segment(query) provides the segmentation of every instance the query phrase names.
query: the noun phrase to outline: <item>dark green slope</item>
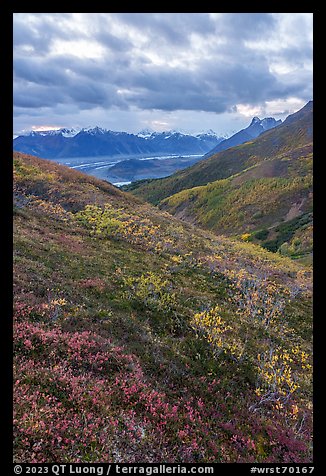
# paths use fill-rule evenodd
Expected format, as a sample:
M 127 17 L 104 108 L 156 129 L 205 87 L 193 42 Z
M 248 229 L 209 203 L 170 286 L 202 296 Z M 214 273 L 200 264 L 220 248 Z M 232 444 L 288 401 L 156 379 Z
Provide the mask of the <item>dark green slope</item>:
M 257 139 L 219 153 L 169 177 L 163 179 L 142 181 L 129 185 L 125 189 L 142 198 L 154 204 L 158 204 L 163 199 L 183 190 L 206 184 L 218 180 L 227 178 L 263 161 L 292 151 L 292 150 L 312 143 L 312 120 L 313 104 L 311 100 L 298 112 L 290 116 L 279 126 L 262 134 Z

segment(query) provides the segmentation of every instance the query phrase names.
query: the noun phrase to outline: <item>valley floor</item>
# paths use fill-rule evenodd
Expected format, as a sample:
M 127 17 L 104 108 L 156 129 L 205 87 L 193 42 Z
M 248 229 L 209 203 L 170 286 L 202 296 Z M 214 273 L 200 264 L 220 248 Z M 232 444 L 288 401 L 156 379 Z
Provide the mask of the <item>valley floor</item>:
M 200 154 L 169 154 L 169 155 L 161 153 L 156 155 L 135 154 L 122 156 L 121 155 L 88 157 L 71 157 L 51 159 L 60 164 L 66 165 L 72 168 L 109 182 L 117 186 L 125 185 L 137 180 L 166 177 L 197 162 L 203 156 Z

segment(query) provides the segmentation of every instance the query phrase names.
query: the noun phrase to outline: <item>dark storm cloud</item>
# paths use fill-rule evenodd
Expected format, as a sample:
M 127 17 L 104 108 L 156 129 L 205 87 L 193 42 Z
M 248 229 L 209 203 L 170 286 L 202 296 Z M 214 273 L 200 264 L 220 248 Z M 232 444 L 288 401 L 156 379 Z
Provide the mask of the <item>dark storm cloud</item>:
M 129 106 L 124 99 L 118 95 L 114 86 L 102 83 L 86 78 L 81 81 L 81 77 L 74 78 L 62 75 L 63 81 L 57 81 L 56 86 L 54 78 L 58 79 L 60 75 L 56 70 L 54 74 L 49 69 L 48 74 L 52 76 L 51 82 L 46 82 L 46 75 L 40 78 L 37 72 L 29 77 L 32 81 L 25 80 L 17 81 L 14 85 L 14 90 L 15 106 L 32 108 L 33 107 L 55 107 L 59 104 L 64 104 L 70 108 L 72 103 L 81 109 L 99 107 L 104 107 L 109 108 L 113 106 L 117 106 L 125 110 Z
M 64 70 L 57 65 L 56 62 L 52 62 L 47 60 L 43 60 L 39 58 L 14 58 L 14 74 L 17 79 L 25 80 L 28 82 L 35 83 L 41 85 L 57 85 L 64 84 L 66 80 Z
M 264 59 L 259 55 L 252 55 L 249 61 L 242 61 L 234 63 L 225 61 L 219 63 L 217 67 L 213 69 L 209 69 L 209 64 L 206 60 L 202 62 L 202 69 L 206 70 L 205 80 L 206 84 L 205 91 L 205 95 L 213 95 L 218 93 L 227 97 L 227 104 L 230 105 L 238 103 L 249 103 L 254 105 L 266 101 L 276 99 L 281 95 L 292 95 L 298 93 L 302 89 L 303 85 L 299 78 L 294 83 L 290 82 L 285 83 L 269 71 L 268 65 Z
M 123 108 L 127 107 L 125 101 L 116 94 L 115 90 L 112 86 L 108 85 L 99 84 L 93 81 L 81 82 L 74 82 L 71 86 L 68 91 L 69 98 L 76 102 L 82 109 L 89 108 L 96 106 L 106 107 L 117 106 Z
M 117 106 L 125 109 L 129 106 L 122 97 L 117 94 L 117 88 L 106 80 L 110 72 L 106 65 L 87 60 L 68 56 L 51 59 L 33 58 L 15 58 L 14 63 L 15 76 L 14 89 L 15 106 L 26 107 L 49 107 L 61 104 L 75 104 L 82 109 L 96 107 L 96 106 L 105 107 Z
M 167 96 L 167 91 L 159 91 L 155 95 L 148 95 L 139 93 L 136 89 L 135 93 L 131 93 L 130 98 L 135 105 L 141 109 L 158 109 L 163 111 L 186 110 L 192 110 L 221 113 L 227 111 L 227 105 L 224 96 L 220 95 L 211 96 L 199 95 L 198 92 L 190 89 L 181 91 L 181 89 L 171 88 Z
M 278 33 L 278 17 L 272 14 L 221 14 L 217 16 L 204 13 L 148 14 L 123 13 L 119 14 L 84 14 L 78 17 L 68 14 L 15 14 L 14 35 L 14 70 L 15 86 L 14 105 L 23 108 L 56 107 L 59 103 L 67 108 L 117 107 L 124 109 L 134 106 L 143 109 L 210 111 L 220 113 L 232 110 L 239 104 L 259 105 L 267 101 L 294 96 L 310 100 L 310 72 L 304 68 L 304 64 L 311 59 L 311 45 L 302 39 L 301 32 L 297 32 L 300 47 L 293 42 L 288 45 L 284 43 L 278 48 L 267 50 L 254 46 L 262 40 L 276 41 Z M 270 66 L 273 61 L 284 62 L 293 68 L 294 73 L 277 75 Z M 100 47 L 98 55 L 87 52 L 88 44 L 90 49 Z M 55 50 L 60 39 L 63 50 Z
M 280 92 L 292 94 L 301 89 L 301 84 L 287 85 L 281 83 L 265 69 L 256 68 L 249 65 L 227 64 L 222 63 L 215 70 L 207 69 L 205 74 L 200 70 L 190 75 L 184 71 L 168 70 L 164 68 L 157 68 L 149 74 L 136 73 L 131 77 L 125 78 L 124 85 L 131 88 L 125 95 L 127 101 L 142 109 L 160 109 L 168 111 L 178 109 L 207 111 L 220 113 L 230 110 L 231 106 L 240 102 L 245 103 L 258 104 L 267 100 L 278 98 Z
M 49 88 L 45 86 L 38 84 L 17 82 L 14 86 L 15 107 L 24 108 L 34 108 L 51 107 L 60 102 L 63 97 L 60 88 L 55 87 L 51 88 L 51 94 L 49 94 Z

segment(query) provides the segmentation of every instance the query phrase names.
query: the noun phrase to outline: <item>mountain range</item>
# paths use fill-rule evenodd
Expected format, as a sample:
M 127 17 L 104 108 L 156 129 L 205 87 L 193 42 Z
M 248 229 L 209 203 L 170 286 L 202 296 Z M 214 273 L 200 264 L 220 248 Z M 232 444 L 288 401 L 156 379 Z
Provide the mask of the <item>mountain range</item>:
M 210 155 L 216 151 L 223 150 L 256 137 L 266 130 L 277 126 L 281 121 L 277 121 L 273 118 L 260 119 L 255 117 L 247 128 L 240 131 L 227 139 L 218 135 L 212 130 L 194 135 L 186 134 L 176 131 L 154 132 L 145 129 L 137 134 L 132 134 L 107 130 L 99 127 L 78 129 L 71 129 L 63 128 L 58 130 L 38 131 L 33 131 L 27 134 L 16 137 L 13 142 L 14 150 L 39 156 L 45 158 L 55 159 L 69 157 L 89 157 L 129 155 L 141 154 L 145 155 L 152 154 L 203 154 Z M 221 148 L 217 149 L 220 144 Z
M 166 153 L 181 154 L 204 154 L 213 148 L 224 139 L 212 131 L 195 135 L 185 134 L 176 131 L 160 132 L 143 131 L 138 134 L 132 134 L 125 132 L 110 131 L 99 127 L 93 128 L 84 128 L 80 130 L 70 129 L 63 129 L 52 131 L 33 131 L 27 135 L 16 137 L 13 141 L 14 150 L 39 156 L 43 158 L 55 159 L 65 157 L 88 157 L 111 156 L 143 154 L 162 154 Z

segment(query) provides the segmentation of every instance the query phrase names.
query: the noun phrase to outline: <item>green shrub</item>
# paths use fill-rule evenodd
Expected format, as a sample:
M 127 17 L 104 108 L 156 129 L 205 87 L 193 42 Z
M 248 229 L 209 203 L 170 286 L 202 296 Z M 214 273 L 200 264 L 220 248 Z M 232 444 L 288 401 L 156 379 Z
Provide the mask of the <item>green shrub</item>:
M 263 214 L 264 213 L 260 210 L 258 211 L 257 212 L 253 214 L 252 218 L 255 219 L 257 219 L 262 218 Z
M 269 233 L 270 232 L 266 229 L 262 229 L 254 233 L 254 238 L 258 239 L 263 241 L 264 240 L 268 237 Z

